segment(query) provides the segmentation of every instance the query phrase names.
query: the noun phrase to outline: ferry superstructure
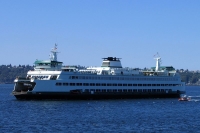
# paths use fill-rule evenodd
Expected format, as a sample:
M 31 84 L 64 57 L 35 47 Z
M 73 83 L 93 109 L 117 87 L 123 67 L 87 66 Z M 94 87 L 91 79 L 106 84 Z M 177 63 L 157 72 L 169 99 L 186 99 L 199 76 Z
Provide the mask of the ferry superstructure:
M 57 45 L 51 50 L 51 55 L 49 60 L 36 60 L 34 70 L 28 72 L 26 77 L 17 77 L 14 81 L 15 85 L 12 94 L 18 99 L 104 99 L 135 98 L 171 98 L 180 97 L 180 95 L 185 93 L 185 83 L 181 81 L 180 75 L 176 71 L 172 66 L 166 66 L 164 67 L 160 66 L 161 57 L 156 57 L 156 66 L 148 70 L 142 70 L 131 68 L 123 68 L 121 64 L 120 58 L 112 57 L 103 58 L 103 62 L 101 67 L 92 67 L 70 66 L 63 66 L 61 61 L 57 61 Z

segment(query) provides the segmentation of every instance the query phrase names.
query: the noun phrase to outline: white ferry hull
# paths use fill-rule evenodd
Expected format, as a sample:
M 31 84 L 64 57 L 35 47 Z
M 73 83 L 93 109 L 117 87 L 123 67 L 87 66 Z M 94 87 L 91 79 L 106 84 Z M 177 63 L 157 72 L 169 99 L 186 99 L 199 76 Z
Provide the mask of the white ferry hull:
M 146 84 L 150 84 L 150 82 L 147 82 L 144 84 L 146 82 L 143 82 L 143 86 L 128 86 L 129 85 L 138 85 L 142 84 L 142 83 L 139 84 L 135 82 L 125 82 L 128 84 L 122 84 L 127 86 L 91 86 L 89 85 L 93 84 L 97 84 L 94 80 L 93 83 L 87 83 L 89 86 L 76 86 L 76 85 L 81 82 L 85 82 L 83 80 L 79 80 L 74 83 L 72 83 L 76 81 L 72 80 L 34 80 L 34 83 L 29 80 L 16 80 L 14 90 L 12 94 L 18 99 L 128 99 L 149 98 L 179 98 L 181 94 L 185 94 L 185 86 L 183 83 L 178 86 L 172 86 L 177 84 L 177 82 L 171 83 L 171 86 L 148 86 Z M 162 84 L 165 85 L 163 82 L 151 82 L 154 85 Z M 33 87 L 27 86 L 25 85 L 30 83 Z M 116 85 L 121 85 L 114 82 L 112 84 L 116 83 Z M 67 86 L 63 83 L 67 83 L 68 82 Z M 105 83 L 105 81 L 101 81 L 104 83 Z M 98 84 L 102 84 L 103 85 L 102 83 L 98 83 Z M 111 83 L 106 84 L 107 85 Z

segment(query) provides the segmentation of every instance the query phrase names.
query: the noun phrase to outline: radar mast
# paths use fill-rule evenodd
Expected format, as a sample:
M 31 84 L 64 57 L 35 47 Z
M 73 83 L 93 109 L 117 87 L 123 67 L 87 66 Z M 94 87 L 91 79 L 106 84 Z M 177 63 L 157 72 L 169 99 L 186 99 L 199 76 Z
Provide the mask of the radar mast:
M 161 58 L 158 53 L 158 51 L 156 55 L 154 55 L 154 59 L 156 59 L 156 66 L 155 71 L 159 71 L 161 62 Z
M 56 42 L 54 48 L 52 48 L 50 56 L 50 60 L 53 61 L 57 61 L 57 52 L 58 54 L 57 49 L 57 45 Z

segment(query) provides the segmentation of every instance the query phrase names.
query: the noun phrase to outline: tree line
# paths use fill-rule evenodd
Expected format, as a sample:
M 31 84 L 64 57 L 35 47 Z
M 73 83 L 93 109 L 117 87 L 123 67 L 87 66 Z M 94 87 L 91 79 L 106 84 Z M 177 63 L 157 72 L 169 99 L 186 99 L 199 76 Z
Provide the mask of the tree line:
M 34 69 L 34 66 L 27 65 L 23 65 L 13 66 L 11 64 L 9 65 L 1 65 L 0 68 L 0 84 L 7 83 L 14 83 L 14 79 L 18 76 L 26 77 L 24 76 L 26 76 L 28 71 Z M 175 71 L 180 74 L 182 81 L 186 83 L 186 84 L 195 85 L 200 85 L 200 80 L 199 82 L 200 76 L 200 72 L 198 71 L 189 71 L 187 68 L 186 70 L 182 69 L 178 69 Z
M 26 76 L 26 75 L 29 70 L 33 70 L 33 66 L 25 65 L 12 66 L 11 64 L 9 65 L 1 65 L 0 68 L 0 84 L 7 83 L 14 83 L 14 79 L 18 76 Z

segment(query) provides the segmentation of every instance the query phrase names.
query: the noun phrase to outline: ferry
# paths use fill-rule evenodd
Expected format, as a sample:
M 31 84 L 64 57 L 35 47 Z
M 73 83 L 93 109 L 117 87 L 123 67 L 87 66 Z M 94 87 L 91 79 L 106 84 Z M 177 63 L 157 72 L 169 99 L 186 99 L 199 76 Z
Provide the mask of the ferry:
M 34 63 L 34 70 L 29 70 L 26 77 L 17 77 L 14 81 L 15 84 L 12 93 L 17 99 L 106 99 L 145 98 L 179 98 L 181 94 L 185 94 L 185 83 L 181 81 L 180 75 L 176 71 L 172 66 L 160 66 L 161 62 L 161 57 L 159 56 L 155 57 L 156 61 L 156 66 L 149 69 L 142 70 L 137 68 L 129 68 L 127 67 L 123 68 L 121 62 L 121 58 L 111 57 L 103 58 L 101 67 L 93 67 L 71 66 L 63 66 L 63 62 L 57 60 L 57 46 L 56 43 L 54 47 L 51 51 L 50 58 L 49 60 L 36 60 Z

